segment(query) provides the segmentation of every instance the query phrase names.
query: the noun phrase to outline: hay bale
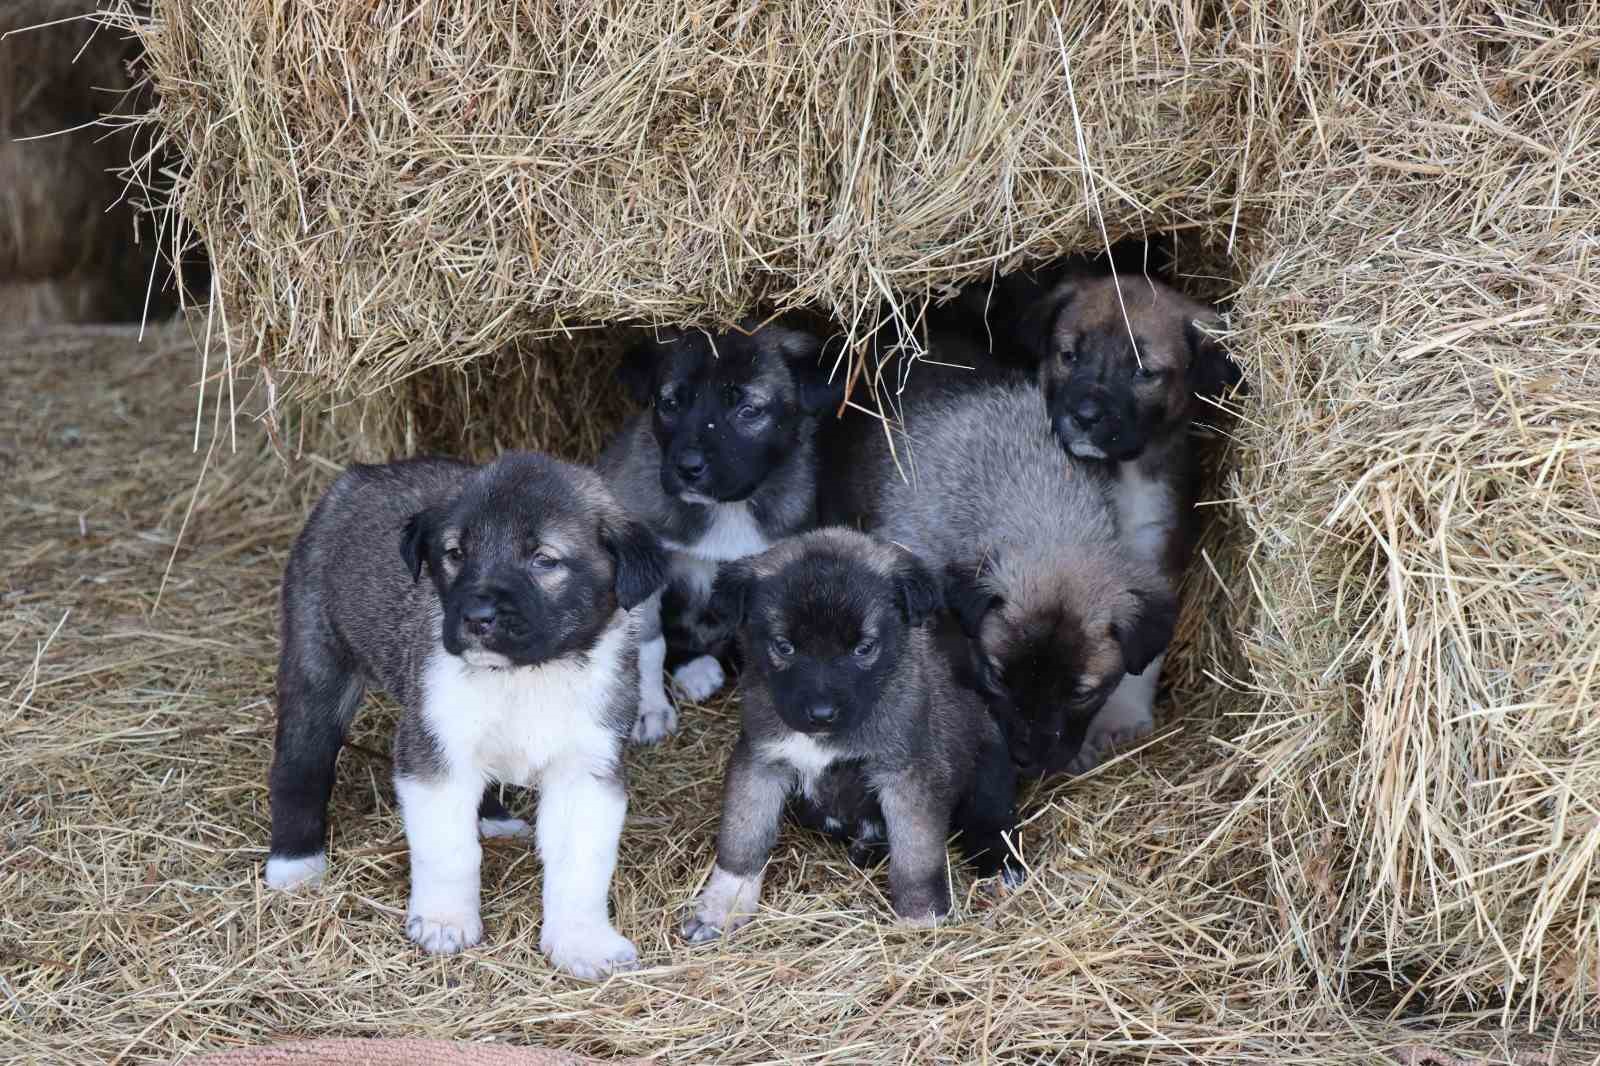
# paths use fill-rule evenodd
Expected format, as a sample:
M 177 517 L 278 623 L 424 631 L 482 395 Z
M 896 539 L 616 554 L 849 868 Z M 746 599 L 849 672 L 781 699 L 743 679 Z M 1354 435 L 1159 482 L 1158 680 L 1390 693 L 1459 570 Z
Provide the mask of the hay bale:
M 1260 392 L 1242 429 L 1234 491 L 1250 533 L 1236 549 L 1246 555 L 1255 620 L 1246 640 L 1249 691 L 1260 701 L 1239 756 L 1257 791 L 1234 817 L 1272 828 L 1272 880 L 1309 965 L 1351 986 L 1375 975 L 1423 1003 L 1484 1003 L 1524 1017 L 1593 1020 L 1600 994 L 1600 720 L 1595 715 L 1600 614 L 1600 379 L 1594 355 L 1600 296 L 1592 263 L 1600 214 L 1593 78 L 1600 18 L 1587 7 L 1585 23 L 1502 26 L 1459 12 L 1453 25 L 1395 35 L 1353 30 L 1320 43 L 1311 61 L 1383 71 L 1320 102 L 1321 141 L 1288 183 L 1264 256 L 1241 295 L 1234 322 Z
M 1599 229 L 1591 103 L 1600 14 L 1593 4 L 1505 12 L 1483 3 L 1223 7 L 1201 3 L 977 7 L 965 3 L 729 6 L 613 4 L 507 9 L 466 0 L 405 10 L 334 5 L 205 5 L 165 0 L 144 35 L 162 95 L 155 117 L 185 156 L 175 200 L 218 257 L 222 315 L 271 374 L 274 396 L 374 394 L 389 420 L 415 426 L 417 406 L 382 391 L 435 365 L 500 375 L 506 351 L 552 384 L 528 403 L 557 413 L 568 374 L 590 374 L 596 361 L 529 342 L 570 322 L 726 320 L 754 305 L 821 309 L 859 331 L 886 298 L 914 302 L 1003 263 L 1094 247 L 1125 232 L 1182 230 L 1202 249 L 1188 267 L 1238 282 L 1234 343 L 1251 368 L 1226 516 L 1191 580 L 1173 689 L 1188 730 L 1223 742 L 1218 765 L 1144 763 L 1110 801 L 1173 834 L 1048 825 L 1051 843 L 1091 840 L 1141 870 L 1159 853 L 1160 884 L 1131 888 L 1126 903 L 1172 891 L 1175 927 L 1137 942 L 1139 959 L 1181 958 L 1187 990 L 1204 1000 L 1240 977 L 1218 944 L 1274 935 L 1281 953 L 1251 964 L 1282 996 L 1441 1010 L 1493 1005 L 1532 1023 L 1595 1013 L 1600 929 L 1590 887 L 1600 864 L 1600 740 L 1594 722 L 1597 382 L 1593 361 L 1592 234 Z M 472 444 L 496 435 L 461 405 L 482 398 L 459 383 L 420 385 L 460 436 Z M 1204 947 L 1176 932 L 1192 904 L 1227 927 Z M 744 995 L 750 973 L 730 973 L 725 991 Z M 1034 1003 L 1004 1021 L 1025 1028 Z

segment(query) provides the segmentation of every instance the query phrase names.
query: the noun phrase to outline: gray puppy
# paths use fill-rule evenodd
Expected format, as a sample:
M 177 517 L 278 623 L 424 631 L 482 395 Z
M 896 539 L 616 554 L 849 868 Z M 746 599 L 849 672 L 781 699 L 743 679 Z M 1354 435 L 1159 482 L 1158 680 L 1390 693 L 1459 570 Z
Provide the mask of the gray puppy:
M 479 941 L 480 806 L 504 814 L 484 799 L 486 781 L 539 786 L 536 840 L 545 869 L 542 949 L 557 968 L 588 978 L 633 965 L 636 951 L 609 923 L 607 897 L 627 802 L 619 756 L 637 707 L 638 606 L 664 579 L 665 555 L 653 533 L 626 514 L 594 472 L 535 454 L 514 452 L 480 468 L 440 458 L 349 468 L 319 501 L 294 545 L 283 579 L 276 745 L 270 780 L 272 843 L 265 879 L 280 889 L 317 880 L 325 870 L 326 809 L 343 738 L 368 686 L 382 688 L 404 707 L 394 741 L 395 785 L 411 857 L 407 935 L 430 953 L 455 953 Z
M 981 876 L 1004 871 L 1013 883 L 1021 878 L 1001 834 L 1015 830 L 1015 774 L 997 726 L 976 692 L 955 683 L 948 660 L 936 651 L 929 622 L 939 610 L 939 581 L 914 555 L 857 532 L 830 528 L 791 538 L 753 559 L 723 566 L 716 583 L 716 608 L 736 623 L 745 665 L 741 676 L 742 732 L 728 767 L 716 865 L 683 932 L 691 942 L 713 939 L 750 918 L 787 800 L 798 792 L 824 821 L 844 827 L 880 821 L 887 830 L 891 903 L 903 921 L 930 924 L 949 912 L 945 842 L 953 825 Z
M 894 432 L 895 459 L 881 433 L 862 435 L 852 453 L 840 455 L 829 479 L 847 483 L 840 497 L 861 501 L 876 534 L 914 551 L 945 575 L 947 600 L 976 646 L 973 675 L 1005 727 L 1018 764 L 1031 773 L 1084 768 L 1086 759 L 1124 738 L 1120 729 L 1135 707 L 1095 717 L 1127 675 L 1143 673 L 1171 640 L 1176 610 L 1174 587 L 1158 565 L 1123 544 L 1107 473 L 1097 464 L 1080 464 L 1065 458 L 1051 431 L 1038 385 L 1014 379 L 934 394 L 905 405 L 903 429 Z
M 842 389 L 819 359 L 822 343 L 809 333 L 776 325 L 761 327 L 747 322 L 745 332 L 669 331 L 629 352 L 620 375 L 637 399 L 651 407 L 631 420 L 597 463 L 627 510 L 644 520 L 672 550 L 669 584 L 646 608 L 640 660 L 640 709 L 632 737 L 639 743 L 656 743 L 676 730 L 677 715 L 665 691 L 664 671 L 669 653 L 680 662 L 673 675 L 678 688 L 693 701 L 703 700 L 718 690 L 726 680 L 718 658 L 727 650 L 731 631 L 705 609 L 717 563 L 757 553 L 783 537 L 815 525 L 815 438 L 818 416 L 840 402 Z

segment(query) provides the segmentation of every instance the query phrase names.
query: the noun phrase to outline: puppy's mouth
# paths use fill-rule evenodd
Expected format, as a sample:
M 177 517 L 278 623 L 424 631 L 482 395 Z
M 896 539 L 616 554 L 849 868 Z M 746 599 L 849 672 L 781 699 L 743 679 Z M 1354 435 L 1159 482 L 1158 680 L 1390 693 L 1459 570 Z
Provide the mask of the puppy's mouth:
M 696 505 L 714 505 L 722 501 L 693 489 L 684 489 L 678 493 L 678 498 L 684 502 Z

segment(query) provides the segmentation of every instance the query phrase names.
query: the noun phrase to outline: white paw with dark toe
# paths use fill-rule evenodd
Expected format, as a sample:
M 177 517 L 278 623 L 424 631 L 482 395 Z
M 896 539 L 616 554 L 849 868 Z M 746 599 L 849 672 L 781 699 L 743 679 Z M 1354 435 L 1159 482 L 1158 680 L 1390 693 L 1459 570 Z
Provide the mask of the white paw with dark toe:
M 673 672 L 673 682 L 689 701 L 696 703 L 706 700 L 722 688 L 726 680 L 725 673 L 719 661 L 714 656 L 702 655 L 681 666 Z
M 314 887 L 320 884 L 326 872 L 328 864 L 325 852 L 297 858 L 269 857 L 265 871 L 265 880 L 270 889 L 285 890 L 301 887 Z
M 631 738 L 634 743 L 644 745 L 653 745 L 659 743 L 676 732 L 678 723 L 677 712 L 671 704 L 663 698 L 659 701 L 641 701 L 637 718 L 631 733 Z
M 611 974 L 636 968 L 638 964 L 637 950 L 631 942 L 608 926 L 597 925 L 544 932 L 541 938 L 541 950 L 555 968 L 584 980 L 599 980 Z
M 480 918 L 473 914 L 439 915 L 425 915 L 413 913 L 409 915 L 406 928 L 408 937 L 425 951 L 431 954 L 449 955 L 458 953 L 479 943 L 482 938 L 482 924 Z

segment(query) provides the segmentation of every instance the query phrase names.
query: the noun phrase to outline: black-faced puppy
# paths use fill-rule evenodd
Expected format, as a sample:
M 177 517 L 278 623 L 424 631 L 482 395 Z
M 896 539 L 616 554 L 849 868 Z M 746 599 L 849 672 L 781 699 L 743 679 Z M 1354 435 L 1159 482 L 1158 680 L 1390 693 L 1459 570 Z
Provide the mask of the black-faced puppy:
M 842 382 L 830 382 L 830 364 L 821 357 L 822 344 L 814 335 L 781 325 L 714 334 L 697 331 L 668 332 L 630 352 L 621 375 L 637 399 L 651 406 L 628 424 L 600 458 L 598 466 L 627 510 L 647 523 L 672 551 L 671 576 L 660 598 L 647 605 L 640 660 L 640 712 L 632 735 L 638 743 L 655 743 L 676 730 L 677 715 L 665 691 L 664 670 L 669 652 L 683 663 L 674 670 L 674 681 L 689 699 L 700 701 L 720 689 L 725 679 L 718 657 L 727 650 L 730 632 L 720 620 L 705 611 L 717 563 L 758 553 L 779 539 L 815 525 L 816 432 L 818 416 L 841 402 Z
M 376 685 L 403 705 L 394 743 L 395 785 L 410 852 L 412 878 L 406 933 L 429 953 L 454 953 L 479 942 L 479 814 L 486 781 L 539 786 L 536 838 L 545 871 L 541 947 L 556 967 L 586 978 L 633 965 L 636 950 L 610 924 L 607 897 L 627 802 L 619 756 L 637 709 L 638 606 L 660 587 L 667 561 L 656 537 L 617 503 L 594 472 L 535 454 L 513 452 L 481 467 L 431 458 L 349 468 L 319 501 L 294 545 L 283 579 L 276 745 L 270 777 L 272 841 L 265 879 L 280 889 L 317 879 L 325 869 L 326 812 L 339 748 L 366 689 Z
M 1068 767 L 1082 751 L 1105 743 L 1089 726 L 1126 675 L 1144 672 L 1171 638 L 1176 609 L 1173 588 L 1159 567 L 1124 548 L 1110 493 L 1109 475 L 1098 465 L 1066 462 L 1045 420 L 1042 394 L 1030 381 L 989 383 L 906 406 L 904 428 L 896 431 L 897 467 L 880 436 L 838 469 L 824 472 L 828 482 L 851 478 L 850 496 L 874 499 L 875 533 L 915 552 L 948 579 L 947 598 L 978 649 L 975 673 L 1006 729 L 1020 767 L 1035 774 Z
M 763 873 L 789 796 L 798 792 L 843 826 L 877 818 L 887 831 L 891 904 L 904 921 L 927 925 L 949 912 L 945 842 L 953 825 L 981 874 L 1020 877 L 1001 834 L 1015 829 L 1015 777 L 1001 734 L 975 691 L 957 686 L 945 659 L 935 653 L 928 624 L 940 605 L 938 579 L 912 554 L 854 531 L 827 528 L 787 540 L 753 559 L 723 567 L 715 588 L 719 611 L 739 621 L 738 636 L 746 663 L 741 678 L 743 729 L 728 767 L 715 867 L 683 932 L 692 942 L 712 939 L 748 920 L 758 899 Z

